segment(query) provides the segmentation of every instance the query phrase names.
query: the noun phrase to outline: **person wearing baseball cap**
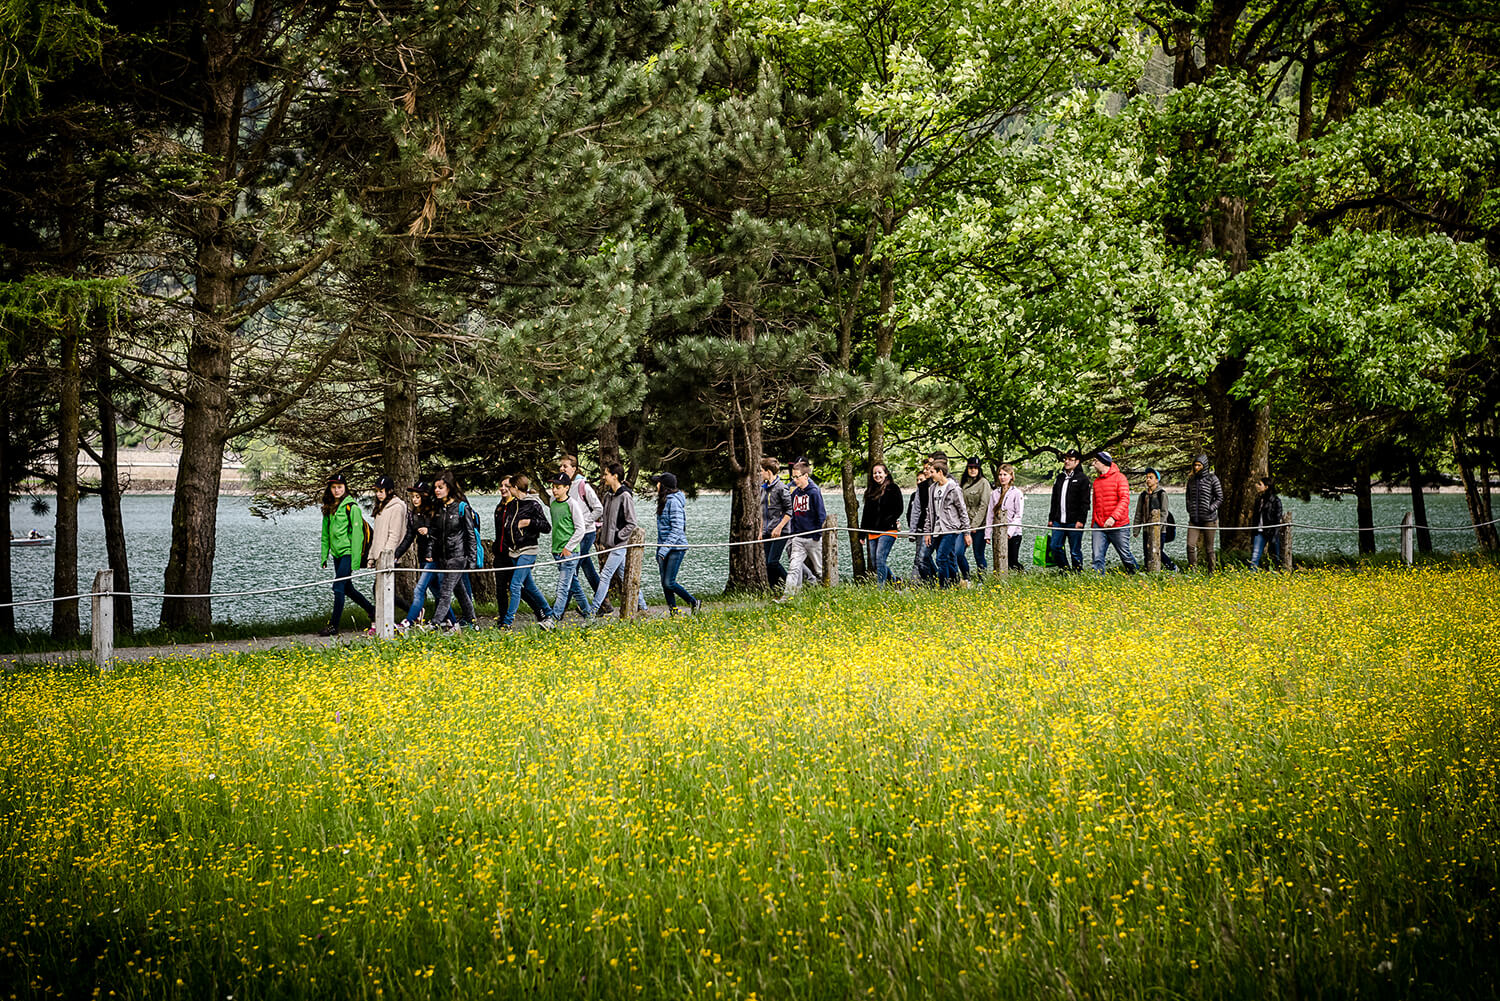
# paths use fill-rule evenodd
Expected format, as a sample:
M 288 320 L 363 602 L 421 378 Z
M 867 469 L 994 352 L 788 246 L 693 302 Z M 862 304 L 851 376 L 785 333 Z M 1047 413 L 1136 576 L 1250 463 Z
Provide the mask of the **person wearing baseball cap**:
M 320 549 L 322 566 L 327 567 L 330 558 L 334 560 L 335 577 L 332 583 L 334 602 L 330 623 L 318 633 L 323 637 L 338 636 L 346 596 L 352 600 L 374 620 L 375 612 L 373 603 L 355 588 L 351 579 L 352 569 L 362 565 L 364 542 L 364 517 L 360 506 L 348 492 L 346 476 L 341 472 L 335 472 L 327 478 L 321 508 L 323 517 Z
M 1049 564 L 1069 568 L 1071 559 L 1071 568 L 1075 573 L 1082 570 L 1082 537 L 1090 506 L 1091 491 L 1089 480 L 1080 468 L 1081 454 L 1077 448 L 1070 448 L 1062 454 L 1063 469 L 1054 481 L 1048 519 L 1051 532 L 1047 549 Z

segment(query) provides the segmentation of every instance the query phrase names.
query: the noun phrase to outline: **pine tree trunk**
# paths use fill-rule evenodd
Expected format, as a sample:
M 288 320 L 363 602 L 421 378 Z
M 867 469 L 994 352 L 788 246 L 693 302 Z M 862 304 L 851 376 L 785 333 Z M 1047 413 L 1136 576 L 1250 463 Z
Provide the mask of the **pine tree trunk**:
M 597 435 L 598 439 L 598 461 L 599 467 L 602 471 L 610 461 L 620 461 L 619 422 L 618 417 L 612 417 L 599 426 Z
M 1371 477 L 1368 461 L 1360 460 L 1355 475 L 1355 490 L 1357 502 L 1358 538 L 1358 550 L 1361 555 L 1375 554 L 1376 549 L 1371 488 Z
M 0 556 L 0 635 L 15 635 L 15 620 L 14 609 L 7 606 L 13 601 L 12 568 L 11 548 L 8 541 L 12 533 L 11 502 L 10 490 L 13 477 L 12 469 L 10 427 L 11 422 L 10 395 L 9 390 L 0 390 L 4 394 L 0 399 L 0 496 L 0 528 L 8 542 Z
M 61 336 L 58 429 L 56 453 L 56 503 L 54 541 L 54 597 L 78 594 L 77 544 L 79 491 L 77 475 L 80 427 L 81 376 L 79 358 L 79 319 L 70 317 Z M 51 635 L 60 639 L 78 636 L 80 626 L 79 602 L 75 599 L 52 603 Z
M 207 198 L 197 210 L 195 222 L 198 251 L 194 269 L 193 329 L 186 361 L 189 376 L 182 422 L 182 450 L 174 493 L 171 546 L 164 578 L 164 592 L 174 595 L 207 594 L 211 589 L 216 540 L 216 519 L 230 402 L 230 374 L 233 361 L 233 339 L 222 323 L 233 307 L 235 265 L 231 206 Z M 236 106 L 241 86 L 234 73 L 236 37 L 227 29 L 235 13 L 222 8 L 210 15 L 203 36 L 202 151 L 218 181 L 230 182 L 238 138 Z M 211 625 L 212 603 L 207 597 L 170 597 L 163 600 L 161 626 L 206 630 Z
M 1228 359 L 1219 364 L 1209 378 L 1206 389 L 1214 430 L 1215 452 L 1210 460 L 1222 483 L 1224 499 L 1219 518 L 1221 526 L 1243 526 L 1248 523 L 1254 507 L 1256 477 L 1267 473 L 1270 430 L 1269 405 L 1253 406 L 1229 393 L 1244 367 L 1238 359 Z M 1251 540 L 1249 532 L 1226 532 L 1221 534 L 1221 548 L 1248 552 Z
M 859 498 L 856 490 L 852 443 L 853 429 L 847 414 L 847 407 L 841 407 L 842 417 L 839 427 L 840 454 L 843 458 L 841 464 L 841 487 L 843 496 L 844 526 L 853 527 L 859 525 Z M 840 543 L 849 545 L 851 555 L 853 580 L 860 580 L 866 576 L 865 553 L 863 547 L 851 543 L 856 538 L 853 534 L 840 531 Z
M 418 436 L 418 405 L 417 390 L 411 373 L 416 363 L 415 353 L 399 334 L 385 342 L 381 362 L 383 388 L 382 431 L 382 468 L 395 481 L 398 489 L 409 505 L 408 488 L 417 482 L 419 473 Z M 396 603 L 402 607 L 409 607 L 414 597 L 416 574 L 399 573 L 394 575 Z M 416 568 L 418 546 L 413 544 L 396 564 L 402 568 Z
M 752 375 L 744 384 L 737 379 L 733 391 L 740 397 L 729 435 L 731 469 L 735 476 L 731 499 L 730 542 L 735 543 L 760 539 L 763 529 L 759 499 L 758 475 L 763 452 L 763 395 L 758 379 Z M 729 550 L 729 576 L 725 592 L 746 591 L 763 592 L 769 585 L 763 547 L 749 544 L 732 546 Z M 752 343 L 756 340 L 755 315 L 751 308 L 742 305 L 734 310 L 731 320 L 733 338 L 743 343 Z
M 1417 461 L 1410 463 L 1409 472 L 1413 514 L 1415 524 L 1418 549 L 1422 554 L 1431 554 L 1433 550 L 1432 535 L 1430 530 L 1425 501 L 1424 480 Z
M 880 265 L 879 282 L 880 321 L 877 327 L 876 342 L 876 357 L 879 362 L 888 361 L 892 357 L 895 335 L 895 324 L 893 316 L 894 298 L 894 268 L 889 260 L 883 258 Z M 886 462 L 885 454 L 884 417 L 877 409 L 870 417 L 867 423 L 868 431 L 868 452 L 869 468 Z M 883 226 L 888 236 L 894 225 L 894 215 L 887 209 Z M 862 547 L 852 546 L 856 552 Z
M 95 351 L 97 407 L 102 441 L 99 458 L 100 472 L 100 492 L 108 562 L 113 575 L 114 591 L 125 592 L 131 591 L 122 505 L 122 489 L 119 471 L 117 413 L 114 405 L 108 334 L 100 334 Z M 133 606 L 131 597 L 121 596 L 113 599 L 113 624 L 116 635 L 133 635 Z

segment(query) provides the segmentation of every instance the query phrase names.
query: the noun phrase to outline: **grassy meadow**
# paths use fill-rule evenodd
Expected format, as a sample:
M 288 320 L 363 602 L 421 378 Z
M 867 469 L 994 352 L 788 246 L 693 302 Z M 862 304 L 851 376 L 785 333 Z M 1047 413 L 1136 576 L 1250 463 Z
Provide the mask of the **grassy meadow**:
M 1291 576 L 1226 572 L 1213 578 L 1025 577 L 963 592 L 812 591 L 792 603 L 590 629 L 354 643 L 342 648 L 129 664 L 103 678 L 80 667 L 23 669 L 0 683 L 0 997 L 355 998 L 503 997 L 902 998 L 1495 997 L 1500 971 L 1500 570 L 1464 563 L 1411 570 L 1315 570 Z

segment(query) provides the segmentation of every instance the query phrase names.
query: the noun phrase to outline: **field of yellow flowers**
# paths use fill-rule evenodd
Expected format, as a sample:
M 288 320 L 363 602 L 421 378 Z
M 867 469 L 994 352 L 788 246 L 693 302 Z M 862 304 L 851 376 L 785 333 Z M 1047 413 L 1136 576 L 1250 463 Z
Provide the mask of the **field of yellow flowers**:
M 445 637 L 125 666 L 105 678 L 81 669 L 38 668 L 4 678 L 0 737 L 0 996 L 235 998 L 424 997 L 1204 997 L 1493 996 L 1500 973 L 1500 610 L 1500 571 L 1474 564 L 1409 571 L 1339 571 L 1162 579 L 1029 576 L 960 593 L 882 593 L 858 586 L 804 595 L 793 604 L 548 634 Z

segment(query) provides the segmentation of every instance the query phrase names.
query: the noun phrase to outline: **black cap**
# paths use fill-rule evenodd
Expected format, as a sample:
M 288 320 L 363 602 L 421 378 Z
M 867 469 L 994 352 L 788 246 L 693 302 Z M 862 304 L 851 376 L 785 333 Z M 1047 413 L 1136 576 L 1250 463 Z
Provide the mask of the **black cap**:
M 1063 453 L 1062 458 L 1065 459 L 1070 458 L 1081 459 L 1082 457 L 1081 452 L 1076 448 L 1071 448 Z
M 572 478 L 562 473 L 557 473 L 548 480 L 549 485 L 556 485 L 571 486 L 573 481 Z
M 408 492 L 423 493 L 427 493 L 431 491 L 431 485 L 424 481 L 419 480 L 410 486 Z
M 667 472 L 654 475 L 650 477 L 650 483 L 654 485 L 660 484 L 666 486 L 668 490 L 675 490 L 677 487 L 677 480 L 674 474 Z
M 979 457 L 970 457 L 967 461 L 966 468 L 982 469 Z
M 328 485 L 339 484 L 347 485 L 346 476 L 341 472 L 334 472 L 328 477 L 326 481 Z
M 382 475 L 375 480 L 374 485 L 375 489 L 382 489 L 388 491 L 394 491 L 396 488 L 396 484 L 393 478 L 387 475 Z

